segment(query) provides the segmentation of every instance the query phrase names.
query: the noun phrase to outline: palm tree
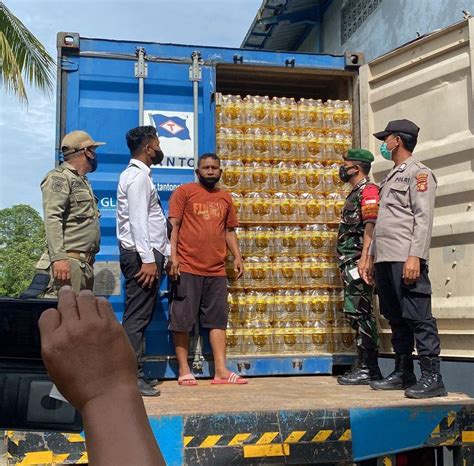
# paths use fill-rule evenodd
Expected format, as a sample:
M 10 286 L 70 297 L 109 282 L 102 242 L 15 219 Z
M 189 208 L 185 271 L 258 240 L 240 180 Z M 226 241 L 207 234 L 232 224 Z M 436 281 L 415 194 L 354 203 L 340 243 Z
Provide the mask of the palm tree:
M 53 88 L 54 66 L 54 61 L 40 42 L 24 25 L 16 16 L 11 13 L 4 3 L 0 1 L 0 69 L 2 81 L 6 90 L 16 95 L 22 103 L 28 103 L 25 83 L 32 85 L 50 94 Z

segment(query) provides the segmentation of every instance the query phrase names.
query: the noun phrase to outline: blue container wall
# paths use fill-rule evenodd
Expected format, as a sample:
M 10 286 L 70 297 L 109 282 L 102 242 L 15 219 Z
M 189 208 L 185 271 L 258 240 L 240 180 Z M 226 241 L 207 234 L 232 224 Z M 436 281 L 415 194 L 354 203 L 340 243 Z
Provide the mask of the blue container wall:
M 295 58 L 295 54 L 251 51 L 245 50 L 123 42 L 92 39 L 81 39 L 81 55 L 75 54 L 63 58 L 67 84 L 59 93 L 66 94 L 61 109 L 66 125 L 60 130 L 61 135 L 78 128 L 90 133 L 94 139 L 108 143 L 98 150 L 99 169 L 89 176 L 99 203 L 101 214 L 101 249 L 97 259 L 98 267 L 106 269 L 99 272 L 100 282 L 107 285 L 101 287 L 109 298 L 119 319 L 123 316 L 125 297 L 119 266 L 118 248 L 116 236 L 116 192 L 119 176 L 128 164 L 130 157 L 124 136 L 128 130 L 138 125 L 138 81 L 135 77 L 135 59 L 126 60 L 96 56 L 90 58 L 86 52 L 135 55 L 136 47 L 144 47 L 149 56 L 164 58 L 183 59 L 184 63 L 169 63 L 148 61 L 148 76 L 145 80 L 145 124 L 149 124 L 151 118 L 158 124 L 166 124 L 168 119 L 181 126 L 181 132 L 174 134 L 159 128 L 161 142 L 167 159 L 164 163 L 175 165 L 164 168 L 152 168 L 152 175 L 166 212 L 171 193 L 179 185 L 193 180 L 192 150 L 192 137 L 193 87 L 189 77 L 189 60 L 194 50 L 199 50 L 205 63 L 202 69 L 202 80 L 199 84 L 199 153 L 215 150 L 215 128 L 213 94 L 216 89 L 216 63 L 233 63 L 234 54 L 243 55 L 245 64 L 284 66 L 287 59 Z M 158 300 L 153 320 L 147 330 L 146 339 L 146 354 L 156 356 L 174 355 L 174 352 L 167 329 L 167 298 L 164 293 Z M 301 67 L 344 70 L 344 58 L 340 56 L 297 54 L 297 64 Z M 161 286 L 162 293 L 167 289 L 166 279 Z

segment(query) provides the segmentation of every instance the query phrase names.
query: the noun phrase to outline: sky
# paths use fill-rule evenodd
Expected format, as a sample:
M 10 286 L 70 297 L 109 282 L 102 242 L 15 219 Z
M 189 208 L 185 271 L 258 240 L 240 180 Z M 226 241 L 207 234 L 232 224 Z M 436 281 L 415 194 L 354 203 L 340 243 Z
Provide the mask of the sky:
M 4 0 L 5 4 L 44 45 L 52 57 L 56 58 L 56 33 L 60 31 L 77 32 L 84 37 L 187 44 L 239 47 L 263 0 L 148 0 L 142 1 L 106 0 L 58 1 Z M 28 204 L 42 213 L 40 183 L 45 174 L 54 167 L 54 153 L 56 118 L 55 89 L 50 97 L 28 87 L 29 107 L 21 106 L 16 98 L 0 89 L 0 209 L 17 204 Z

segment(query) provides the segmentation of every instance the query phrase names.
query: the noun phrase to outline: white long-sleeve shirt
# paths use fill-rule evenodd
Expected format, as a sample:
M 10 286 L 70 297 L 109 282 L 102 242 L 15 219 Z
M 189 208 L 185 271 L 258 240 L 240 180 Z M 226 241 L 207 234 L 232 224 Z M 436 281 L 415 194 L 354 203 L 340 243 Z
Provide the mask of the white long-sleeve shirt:
M 157 192 L 151 177 L 151 169 L 144 163 L 136 159 L 132 159 L 128 167 L 121 173 L 117 193 L 117 237 L 122 247 L 127 250 L 133 250 L 138 252 L 143 263 L 150 263 L 155 262 L 153 249 L 157 250 L 166 257 L 170 255 L 170 245 L 167 234 L 166 218 L 159 202 Z

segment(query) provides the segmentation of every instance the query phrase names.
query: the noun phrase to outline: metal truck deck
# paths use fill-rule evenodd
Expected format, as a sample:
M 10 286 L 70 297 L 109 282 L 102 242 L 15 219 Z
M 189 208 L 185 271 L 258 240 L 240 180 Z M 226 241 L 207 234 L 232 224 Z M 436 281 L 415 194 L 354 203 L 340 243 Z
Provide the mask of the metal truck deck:
M 211 385 L 209 379 L 199 379 L 199 385 L 194 387 L 181 387 L 174 381 L 165 381 L 160 385 L 161 397 L 144 399 L 152 427 L 168 465 L 289 464 L 351 464 L 375 457 L 382 464 L 395 466 L 394 454 L 426 447 L 436 448 L 446 446 L 455 450 L 455 465 L 470 466 L 474 465 L 474 400 L 461 393 L 450 393 L 448 397 L 425 400 L 412 400 L 405 398 L 402 391 L 382 392 L 363 386 L 350 387 L 338 385 L 334 377 L 329 376 L 251 378 L 249 384 L 239 386 Z M 88 463 L 83 440 L 78 434 L 31 433 L 11 432 L 8 441 L 9 464 Z

